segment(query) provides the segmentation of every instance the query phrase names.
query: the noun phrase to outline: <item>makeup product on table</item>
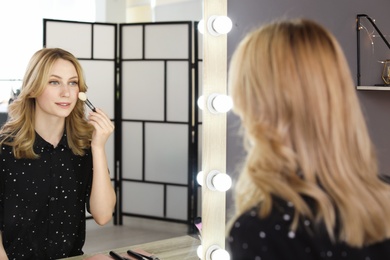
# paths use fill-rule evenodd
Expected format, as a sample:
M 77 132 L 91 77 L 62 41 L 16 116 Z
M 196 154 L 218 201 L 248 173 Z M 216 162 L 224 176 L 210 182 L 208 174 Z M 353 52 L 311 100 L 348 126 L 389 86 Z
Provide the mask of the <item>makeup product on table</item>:
M 130 250 L 127 250 L 127 252 L 130 256 L 134 257 L 138 260 L 159 260 L 159 258 L 153 255 L 149 256 Z
M 119 255 L 113 251 L 110 251 L 109 253 L 111 257 L 115 259 L 116 260 L 130 260 L 129 258 L 123 257 Z
M 93 104 L 89 101 L 85 92 L 79 92 L 78 97 L 81 101 L 84 101 L 89 108 L 94 112 L 96 112 L 96 109 Z

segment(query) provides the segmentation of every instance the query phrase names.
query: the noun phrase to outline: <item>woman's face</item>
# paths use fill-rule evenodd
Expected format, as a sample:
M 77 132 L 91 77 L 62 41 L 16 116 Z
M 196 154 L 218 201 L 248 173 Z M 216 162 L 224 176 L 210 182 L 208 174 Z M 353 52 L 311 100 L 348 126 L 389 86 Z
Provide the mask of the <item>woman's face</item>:
M 51 117 L 64 118 L 69 115 L 75 106 L 78 100 L 79 87 L 78 82 L 78 75 L 73 63 L 63 59 L 58 59 L 53 65 L 49 73 L 48 81 L 42 94 L 36 98 L 36 116 L 42 116 L 48 119 Z

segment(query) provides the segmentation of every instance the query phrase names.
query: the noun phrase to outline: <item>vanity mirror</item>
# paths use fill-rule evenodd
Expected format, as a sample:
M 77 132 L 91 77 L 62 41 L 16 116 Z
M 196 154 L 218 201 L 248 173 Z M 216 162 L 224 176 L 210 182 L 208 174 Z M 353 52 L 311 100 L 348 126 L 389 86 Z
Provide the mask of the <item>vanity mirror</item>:
M 132 159 L 123 162 L 131 167 L 131 171 L 126 171 L 126 178 L 131 179 L 133 183 L 125 184 L 126 198 L 133 198 L 142 197 L 149 198 L 160 198 L 166 196 L 173 199 L 172 202 L 167 200 L 159 203 L 157 207 L 140 208 L 131 214 L 138 215 L 145 214 L 152 217 L 168 215 L 171 220 L 177 219 L 186 221 L 186 211 L 176 209 L 185 204 L 182 198 L 187 196 L 187 188 L 180 185 L 187 181 L 184 179 L 172 177 L 167 185 L 160 185 L 164 176 L 157 168 L 150 168 L 147 172 L 155 175 L 146 175 L 150 182 L 145 184 L 140 181 L 145 176 L 133 174 L 148 162 L 137 157 L 146 150 L 151 150 L 154 146 L 142 137 L 150 133 L 157 133 L 160 139 L 168 142 L 169 138 L 163 138 L 162 134 L 175 135 L 175 141 L 183 140 L 187 143 L 182 125 L 177 124 L 179 130 L 174 129 L 173 124 L 161 129 L 158 122 L 141 123 L 138 119 L 132 121 L 128 118 L 145 114 L 155 120 L 154 115 L 148 114 L 151 108 L 148 104 L 156 105 L 155 100 L 147 99 L 140 99 L 136 99 L 130 89 L 126 89 L 124 107 L 122 115 L 128 116 L 124 125 L 123 131 L 136 133 L 141 138 L 110 140 L 108 150 L 111 155 L 117 153 L 114 147 L 116 142 L 126 142 L 130 144 L 121 152 L 127 152 L 132 155 L 128 158 L 139 159 L 140 163 L 133 163 Z M 91 88 L 98 85 L 102 88 L 100 93 L 89 91 L 88 96 L 98 106 L 103 106 L 113 120 L 118 116 L 115 104 L 116 94 L 115 90 L 116 70 L 117 71 L 115 54 L 119 50 L 115 39 L 117 31 L 114 23 L 93 24 L 86 22 L 69 22 L 65 25 L 55 20 L 46 19 L 46 33 L 51 33 L 61 37 L 68 31 L 77 38 L 62 37 L 59 43 L 64 44 L 67 39 L 77 46 L 79 56 L 88 75 L 93 75 L 89 80 Z M 148 82 L 156 80 L 149 75 L 158 75 L 158 79 L 165 79 L 160 72 L 165 69 L 174 71 L 165 83 L 177 86 L 187 82 L 176 76 L 188 73 L 188 57 L 183 58 L 189 51 L 180 52 L 180 57 L 174 57 L 170 60 L 164 60 L 155 53 L 149 53 L 152 60 L 146 62 L 135 56 L 134 49 L 154 46 L 150 45 L 135 45 L 134 37 L 124 38 L 132 48 L 124 53 L 123 57 L 130 60 L 121 64 L 123 70 L 129 71 L 128 75 L 145 76 Z M 204 114 L 202 131 L 203 135 L 202 160 L 202 169 L 206 172 L 205 179 L 214 169 L 225 175 L 226 170 L 226 114 L 212 113 L 208 110 Z M 227 68 L 226 49 L 227 35 L 210 34 L 206 32 L 204 36 L 204 43 L 205 57 L 209 57 L 205 63 L 200 78 L 204 78 L 202 92 L 206 97 L 215 93 L 226 94 L 226 80 Z M 224 249 L 225 211 L 225 193 L 208 189 L 202 191 L 203 203 L 202 209 L 203 225 L 203 234 L 205 249 L 215 244 Z M 122 26 L 121 30 L 139 35 L 146 32 L 151 38 L 158 29 L 163 29 L 168 33 L 167 27 L 174 26 L 176 31 L 185 30 L 190 26 L 186 23 L 166 23 L 158 28 L 151 26 Z M 204 17 L 209 21 L 212 16 L 226 16 L 227 10 L 227 1 L 204 1 Z M 168 107 L 164 116 L 173 116 L 176 123 L 187 116 L 177 112 Z M 177 165 L 181 169 L 185 167 L 185 159 L 181 156 L 185 153 L 178 153 Z M 113 157 L 109 163 L 112 167 L 110 171 L 114 180 L 115 167 L 119 167 Z M 184 100 L 178 98 L 168 89 L 166 93 L 172 100 Z M 134 85 L 142 82 L 129 77 L 122 77 L 123 81 L 134 81 Z M 218 27 L 218 20 L 204 24 L 208 27 Z M 151 93 L 150 98 L 154 98 L 156 93 L 153 89 L 144 93 L 146 98 Z M 142 103 L 142 109 L 136 110 L 131 107 L 136 102 Z M 53 39 L 46 38 L 46 45 L 57 45 Z M 171 148 L 167 145 L 161 146 L 156 145 L 166 152 Z M 129 212 L 136 208 L 126 205 L 121 205 Z M 185 100 L 184 104 L 179 102 L 177 106 L 185 106 L 192 101 Z M 152 69 L 143 67 L 147 62 L 153 65 Z M 130 58 L 134 60 L 139 66 L 131 66 Z M 159 47 L 169 46 L 160 41 Z M 178 54 L 181 46 L 173 51 Z M 214 202 L 218 207 L 210 207 Z M 134 201 L 128 204 L 133 205 L 138 201 Z M 148 201 L 142 205 L 150 205 Z M 108 33 L 112 38 L 106 37 Z

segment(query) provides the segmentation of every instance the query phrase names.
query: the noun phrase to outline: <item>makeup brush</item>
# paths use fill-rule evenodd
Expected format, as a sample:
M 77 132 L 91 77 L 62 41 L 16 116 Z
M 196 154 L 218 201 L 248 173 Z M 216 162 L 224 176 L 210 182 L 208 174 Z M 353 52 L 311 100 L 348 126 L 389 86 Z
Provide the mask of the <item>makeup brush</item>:
M 90 109 L 94 112 L 96 112 L 96 109 L 93 104 L 89 101 L 85 92 L 79 92 L 78 97 L 80 100 L 85 102 Z

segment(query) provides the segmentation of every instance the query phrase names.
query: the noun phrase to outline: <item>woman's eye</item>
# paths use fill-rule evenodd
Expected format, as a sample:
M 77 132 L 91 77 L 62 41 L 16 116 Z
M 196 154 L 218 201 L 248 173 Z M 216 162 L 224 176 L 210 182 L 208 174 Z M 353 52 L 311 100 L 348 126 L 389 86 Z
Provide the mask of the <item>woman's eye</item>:
M 78 86 L 78 82 L 77 81 L 73 81 L 69 83 L 71 86 Z
M 61 84 L 57 81 L 49 81 L 49 84 L 52 85 L 58 85 Z

